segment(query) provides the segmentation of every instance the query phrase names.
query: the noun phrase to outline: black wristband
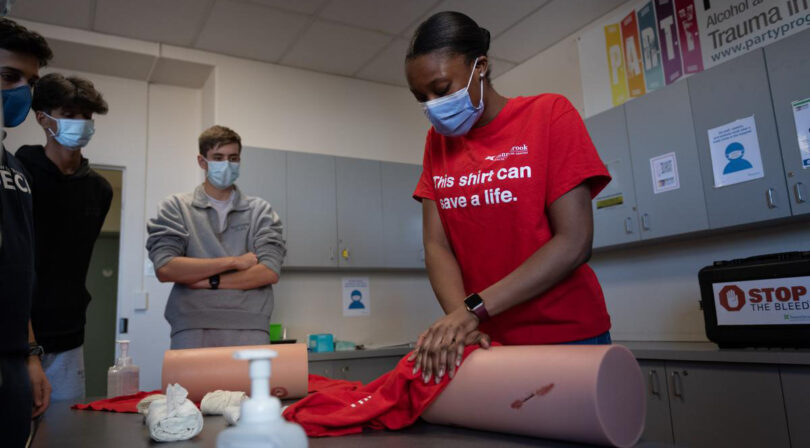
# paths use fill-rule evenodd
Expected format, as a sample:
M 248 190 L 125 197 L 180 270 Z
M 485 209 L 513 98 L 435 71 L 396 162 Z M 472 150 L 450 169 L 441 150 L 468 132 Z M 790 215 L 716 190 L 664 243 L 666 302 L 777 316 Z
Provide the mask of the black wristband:
M 219 289 L 220 279 L 220 274 L 217 274 L 210 277 L 209 276 L 209 281 L 210 289 L 215 290 Z

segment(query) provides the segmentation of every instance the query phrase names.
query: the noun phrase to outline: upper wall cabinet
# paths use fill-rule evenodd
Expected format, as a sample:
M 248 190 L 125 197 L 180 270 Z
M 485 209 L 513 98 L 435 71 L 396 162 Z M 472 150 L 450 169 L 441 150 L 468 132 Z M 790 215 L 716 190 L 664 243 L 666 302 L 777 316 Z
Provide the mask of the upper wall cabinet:
M 286 185 L 287 205 L 287 256 L 285 267 L 333 268 L 338 266 L 337 255 L 337 228 L 336 211 L 337 205 L 335 192 L 336 182 L 335 157 L 323 155 L 289 152 L 287 156 L 287 181 Z
M 595 248 L 638 241 L 640 237 L 637 224 L 636 201 L 624 106 L 620 106 L 609 110 L 586 120 L 586 126 L 602 160 L 607 166 L 613 179 L 607 188 L 611 198 L 604 199 L 605 191 L 594 201 L 594 237 L 593 244 Z
M 708 221 L 697 151 L 687 84 L 680 82 L 638 98 L 625 105 L 640 226 L 642 239 L 654 238 L 707 229 Z
M 422 240 L 422 219 L 421 204 L 411 198 L 421 174 L 421 167 L 417 165 L 383 162 L 381 166 L 382 172 L 383 223 L 384 266 L 395 268 L 424 268 L 424 252 Z
M 777 123 L 792 211 L 794 215 L 810 213 L 810 161 L 803 162 L 800 152 L 798 132 L 807 137 L 810 132 L 810 31 L 804 31 L 766 47 L 765 54 L 775 115 Z M 802 100 L 809 100 L 805 103 L 797 106 L 804 109 L 798 113 L 805 118 L 798 121 L 803 124 L 802 129 L 797 129 L 793 104 L 802 102 Z M 810 145 L 806 140 L 804 145 Z
M 784 217 L 791 214 L 770 92 L 763 51 L 757 50 L 691 77 L 687 80 L 692 106 L 695 133 L 700 161 L 710 228 L 719 228 Z M 717 150 L 713 161 L 709 138 L 709 130 L 728 125 L 735 121 L 751 117 L 755 120 L 763 175 L 740 183 L 718 182 L 718 178 L 727 180 L 737 176 L 726 176 L 751 167 L 757 169 L 760 164 L 750 141 L 743 144 L 733 139 L 727 139 L 715 145 L 726 147 Z M 714 163 L 718 169 L 713 170 Z
M 240 174 L 237 184 L 241 191 L 245 194 L 262 198 L 269 202 L 273 209 L 279 215 L 286 232 L 287 225 L 286 218 L 286 152 L 282 151 L 249 147 L 243 147 L 240 166 Z
M 339 259 L 339 267 L 349 267 L 378 268 L 383 266 L 383 233 L 381 169 L 379 161 L 347 158 L 337 158 L 336 168 L 337 176 L 337 212 Z

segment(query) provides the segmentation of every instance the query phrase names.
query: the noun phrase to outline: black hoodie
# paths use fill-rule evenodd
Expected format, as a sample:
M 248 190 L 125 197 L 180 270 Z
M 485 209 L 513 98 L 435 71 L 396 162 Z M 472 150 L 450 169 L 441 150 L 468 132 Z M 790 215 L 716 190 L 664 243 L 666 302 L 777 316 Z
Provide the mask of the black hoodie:
M 85 286 L 87 273 L 94 244 L 99 234 L 111 203 L 113 192 L 109 182 L 89 167 L 88 160 L 82 157 L 79 169 L 73 175 L 64 175 L 45 153 L 43 146 L 22 146 L 15 155 L 28 171 L 33 195 L 33 207 L 36 253 L 35 265 L 36 273 L 36 282 L 31 313 L 31 318 L 37 342 L 43 346 L 46 352 L 59 352 L 76 348 L 84 343 L 85 312 L 91 298 Z
M 25 356 L 28 352 L 28 324 L 34 280 L 34 235 L 31 192 L 24 167 L 4 148 L 0 147 L 0 356 Z

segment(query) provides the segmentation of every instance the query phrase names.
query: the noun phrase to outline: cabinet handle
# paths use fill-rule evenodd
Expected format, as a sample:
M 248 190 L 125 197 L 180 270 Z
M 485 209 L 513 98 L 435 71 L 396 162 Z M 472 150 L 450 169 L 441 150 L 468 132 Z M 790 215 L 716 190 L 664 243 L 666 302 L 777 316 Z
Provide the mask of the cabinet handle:
M 349 366 L 345 366 L 341 368 L 341 372 L 345 374 L 346 373 L 348 373 L 350 369 Z
M 642 216 L 642 228 L 647 231 L 651 230 L 650 224 L 649 221 L 649 214 L 645 213 Z
M 766 196 L 768 208 L 772 209 L 776 208 L 774 188 L 769 188 L 766 192 Z
M 806 198 L 804 196 L 804 192 L 803 194 L 804 187 L 802 182 L 797 182 L 794 186 L 794 190 L 796 201 L 796 202 L 800 204 L 806 202 Z
M 625 231 L 627 234 L 631 234 L 633 233 L 632 224 L 632 219 L 631 217 L 627 217 L 625 221 Z
M 660 385 L 657 370 L 654 369 L 650 371 L 649 375 L 650 393 L 655 396 L 660 396 Z
M 673 396 L 679 398 L 683 401 L 683 388 L 681 379 L 681 375 L 677 372 L 672 372 L 672 376 L 671 374 L 673 385 L 672 387 L 673 391 Z
M 330 261 L 334 261 L 335 258 L 334 247 L 330 246 L 328 250 L 329 259 Z

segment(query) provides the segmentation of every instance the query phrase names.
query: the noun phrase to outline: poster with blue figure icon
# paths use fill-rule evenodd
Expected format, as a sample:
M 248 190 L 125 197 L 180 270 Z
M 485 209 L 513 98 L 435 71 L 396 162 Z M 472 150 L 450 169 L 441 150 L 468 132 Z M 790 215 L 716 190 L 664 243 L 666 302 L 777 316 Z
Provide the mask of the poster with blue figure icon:
M 342 278 L 342 299 L 343 315 L 348 317 L 361 316 L 370 316 L 370 296 L 369 279 L 366 277 L 356 277 L 352 278 Z
M 719 188 L 765 177 L 754 115 L 708 130 L 708 134 L 714 178 L 714 187 Z
M 810 98 L 793 102 L 792 105 L 797 134 L 799 149 L 803 169 L 810 169 Z

